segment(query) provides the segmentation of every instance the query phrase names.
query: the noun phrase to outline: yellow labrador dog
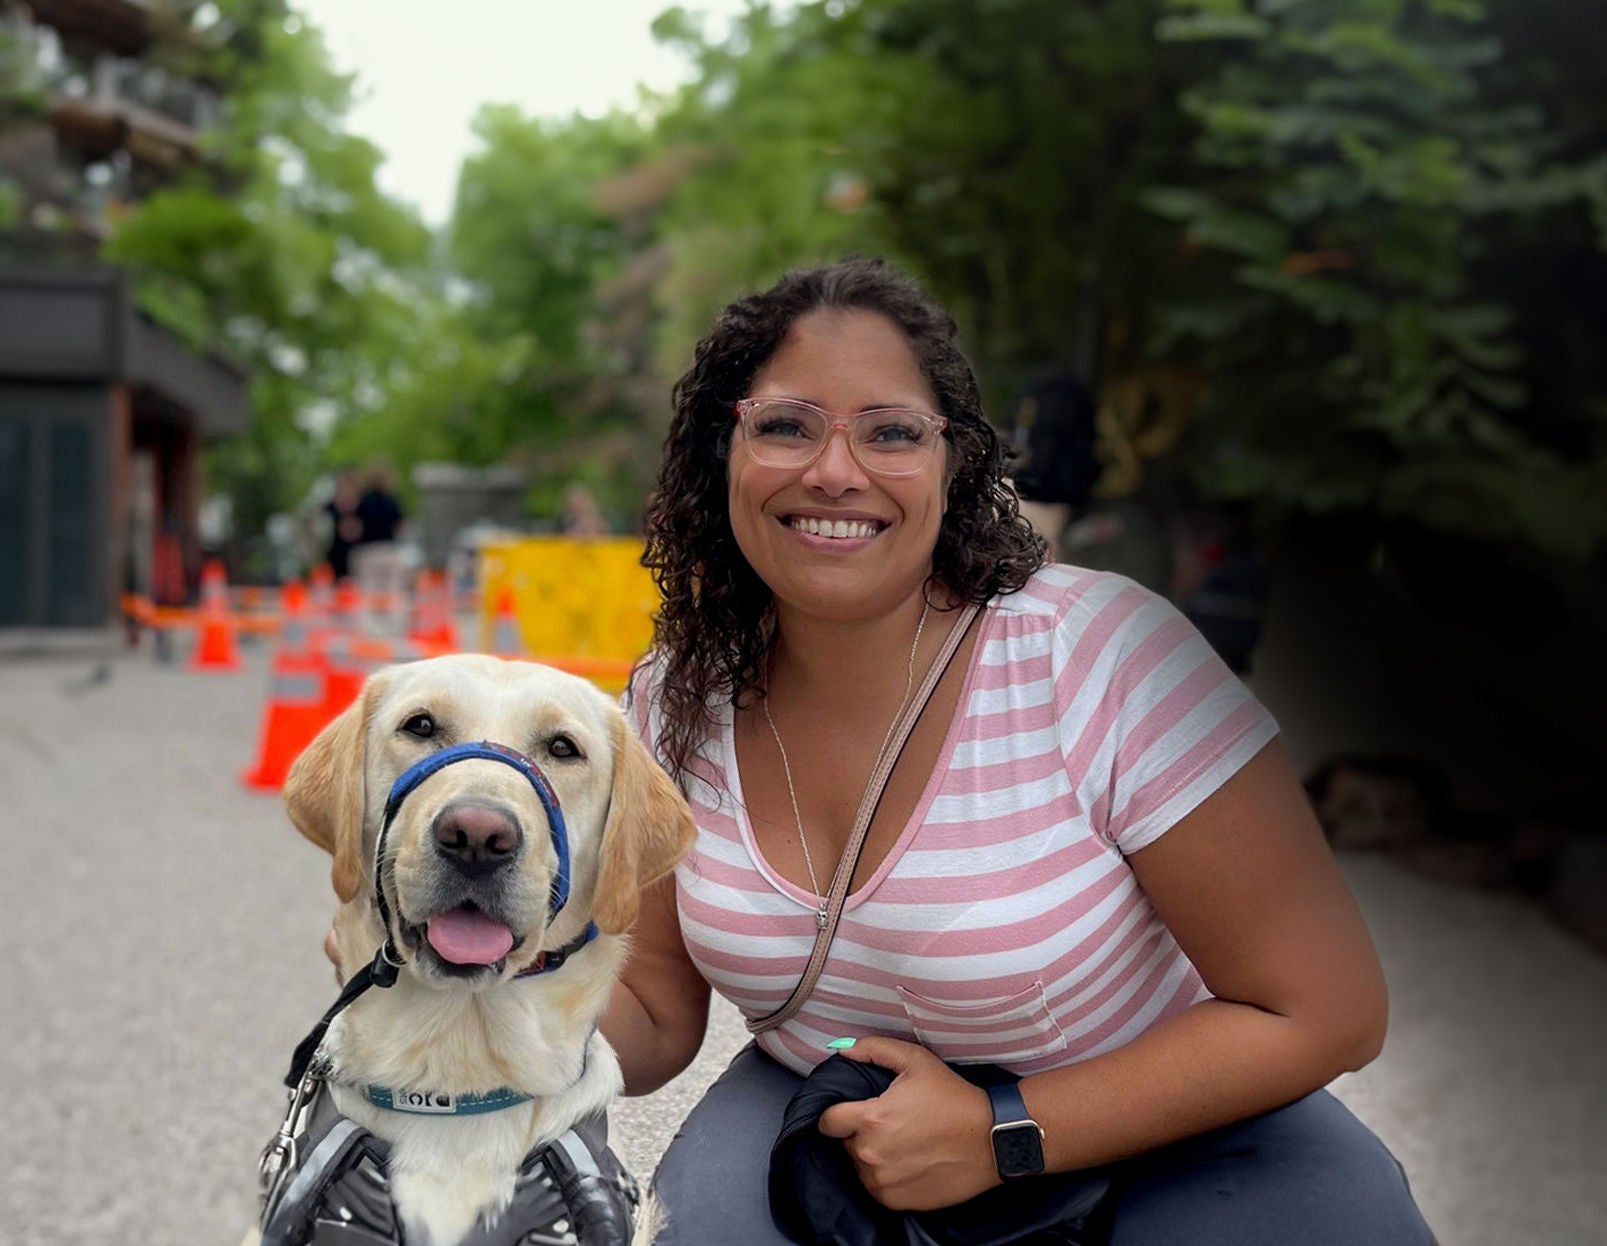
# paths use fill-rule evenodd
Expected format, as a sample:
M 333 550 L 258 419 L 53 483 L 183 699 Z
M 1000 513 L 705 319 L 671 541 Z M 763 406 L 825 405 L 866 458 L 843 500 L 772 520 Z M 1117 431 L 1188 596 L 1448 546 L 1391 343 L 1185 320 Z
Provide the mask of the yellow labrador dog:
M 603 1109 L 621 1088 L 620 1068 L 596 1026 L 624 956 L 641 889 L 668 872 L 692 843 L 694 824 L 681 794 L 650 758 L 613 702 L 588 682 L 542 665 L 461 654 L 389 668 L 370 677 L 359 700 L 317 737 L 289 772 L 284 798 L 297 829 L 333 855 L 333 885 L 341 902 L 334 926 L 342 981 L 391 965 L 392 987 L 365 991 L 335 1017 L 322 1037 L 319 1066 L 337 1112 L 388 1145 L 389 1195 L 404 1240 L 453 1246 L 508 1207 L 524 1157 Z

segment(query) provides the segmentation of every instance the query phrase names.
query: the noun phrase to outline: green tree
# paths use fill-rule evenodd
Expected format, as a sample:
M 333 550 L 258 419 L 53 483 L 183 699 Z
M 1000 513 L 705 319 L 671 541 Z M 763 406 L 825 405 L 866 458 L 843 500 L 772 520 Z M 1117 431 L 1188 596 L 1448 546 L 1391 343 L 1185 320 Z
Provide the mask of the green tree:
M 907 75 L 879 59 L 865 40 L 856 10 L 839 17 L 840 4 L 803 4 L 784 17 L 762 4 L 733 21 L 723 40 L 711 40 L 698 19 L 680 7 L 666 11 L 654 26 L 659 39 L 677 48 L 698 68 L 695 82 L 666 104 L 656 130 L 662 142 L 681 154 L 680 173 L 654 226 L 665 250 L 666 270 L 657 298 L 663 314 L 657 352 L 660 371 L 672 378 L 684 368 L 695 342 L 721 307 L 738 295 L 770 284 L 788 267 L 832 261 L 849 252 L 894 250 L 878 205 L 869 195 L 869 175 L 903 98 Z
M 1201 293 L 1167 311 L 1159 346 L 1200 359 L 1213 380 L 1200 431 L 1201 478 L 1217 495 L 1261 500 L 1285 511 L 1346 512 L 1378 526 L 1402 523 L 1577 560 L 1607 538 L 1607 491 L 1601 461 L 1568 456 L 1545 435 L 1508 295 L 1491 276 L 1489 257 L 1518 223 L 1555 222 L 1580 212 L 1590 193 L 1587 170 L 1557 156 L 1543 114 L 1518 102 L 1492 102 L 1483 85 L 1502 52 L 1475 0 L 1175 0 L 1159 33 L 1170 42 L 1224 48 L 1214 69 L 1183 101 L 1198 125 L 1199 179 L 1148 195 L 1151 208 L 1182 225 Z
M 512 458 L 532 472 L 536 509 L 551 510 L 564 479 L 586 476 L 614 509 L 631 510 L 645 485 L 647 453 L 622 456 L 640 416 L 630 385 L 636 363 L 606 331 L 608 289 L 633 253 L 632 224 L 608 210 L 597 189 L 641 161 L 652 150 L 649 126 L 626 113 L 550 120 L 528 117 L 508 105 L 487 105 L 474 122 L 480 146 L 463 164 L 446 245 L 453 305 L 437 319 L 408 384 L 397 395 L 394 416 L 411 428 L 427 430 L 435 455 L 479 465 Z
M 1119 5 L 1010 0 L 982 7 L 961 0 L 871 0 L 861 10 L 866 32 L 881 55 L 903 61 L 915 76 L 878 159 L 874 188 L 899 251 L 912 256 L 973 331 L 973 350 L 998 387 L 1012 385 L 1024 369 L 1049 361 L 1074 362 L 1091 382 L 1119 376 L 1145 364 L 1142 344 L 1152 305 L 1174 282 L 1175 264 L 1163 231 L 1137 207 L 1142 190 L 1179 172 L 1185 158 L 1184 121 L 1174 102 L 1186 70 L 1186 57 L 1164 54 L 1151 33 L 1161 7 L 1152 0 Z
M 666 341 L 683 353 L 691 332 L 730 293 L 769 281 L 786 265 L 830 259 L 850 250 L 885 252 L 913 269 L 956 314 L 995 404 L 1009 394 L 1025 370 L 1049 361 L 1074 362 L 1089 376 L 1127 374 L 1148 364 L 1143 346 L 1152 305 L 1177 280 L 1167 229 L 1137 205 L 1142 190 L 1179 172 L 1186 162 L 1187 123 L 1174 101 L 1191 57 L 1183 50 L 1165 54 L 1152 35 L 1160 0 L 1117 6 L 1049 0 L 863 0 L 802 4 L 785 16 L 757 7 L 714 45 L 682 11 L 660 18 L 660 34 L 683 45 L 701 67 L 699 82 L 665 117 L 664 127 L 706 155 L 665 218 L 666 235 L 678 258 L 674 305 L 696 311 L 673 319 Z
M 207 463 L 212 487 L 232 496 L 240 530 L 257 532 L 268 514 L 294 506 L 320 466 L 320 430 L 353 411 L 383 409 L 398 378 L 398 361 L 410 359 L 420 308 L 435 297 L 427 279 L 431 236 L 412 211 L 390 200 L 375 187 L 378 149 L 340 128 L 350 102 L 351 79 L 334 71 L 319 33 L 301 21 L 283 0 L 222 0 L 219 19 L 190 69 L 225 85 L 225 105 L 220 127 L 205 136 L 207 164 L 177 186 L 153 194 L 119 227 L 105 253 L 135 274 L 137 297 L 148 312 L 199 347 L 221 350 L 251 370 L 253 420 L 249 433 L 214 446 Z

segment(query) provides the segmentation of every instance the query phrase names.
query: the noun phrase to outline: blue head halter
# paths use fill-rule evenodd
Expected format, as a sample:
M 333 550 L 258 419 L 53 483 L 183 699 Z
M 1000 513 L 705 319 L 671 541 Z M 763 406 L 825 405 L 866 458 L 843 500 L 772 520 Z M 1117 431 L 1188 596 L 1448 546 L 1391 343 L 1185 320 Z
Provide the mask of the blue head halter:
M 397 778 L 386 800 L 375 856 L 375 889 L 380 901 L 381 912 L 385 913 L 380 872 L 386 835 L 404 800 L 425 781 L 449 765 L 468 760 L 492 760 L 511 766 L 525 776 L 535 790 L 547 817 L 557 865 L 550 892 L 549 919 L 556 917 L 568 901 L 570 886 L 570 859 L 567 829 L 556 793 L 532 759 L 511 747 L 491 742 L 479 742 L 455 745 L 432 753 L 416 762 Z

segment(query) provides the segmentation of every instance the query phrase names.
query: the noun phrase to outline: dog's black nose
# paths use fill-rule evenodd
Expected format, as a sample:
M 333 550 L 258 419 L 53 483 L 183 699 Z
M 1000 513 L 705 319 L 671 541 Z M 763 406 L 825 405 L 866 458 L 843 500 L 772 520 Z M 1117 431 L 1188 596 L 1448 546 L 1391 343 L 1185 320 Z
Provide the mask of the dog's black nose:
M 512 813 L 497 806 L 471 801 L 449 803 L 437 816 L 432 829 L 439 853 L 461 871 L 472 874 L 490 871 L 510 861 L 522 845 L 522 831 Z

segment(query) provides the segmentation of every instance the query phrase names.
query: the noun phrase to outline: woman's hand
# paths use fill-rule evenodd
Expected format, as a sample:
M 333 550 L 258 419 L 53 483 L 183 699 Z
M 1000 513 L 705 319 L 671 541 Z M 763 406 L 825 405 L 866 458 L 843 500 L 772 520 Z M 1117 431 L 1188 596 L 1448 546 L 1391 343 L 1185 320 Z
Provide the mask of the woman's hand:
M 818 1128 L 824 1135 L 842 1139 L 867 1191 L 882 1204 L 894 1210 L 925 1210 L 957 1204 L 999 1183 L 990 1142 L 992 1115 L 987 1093 L 960 1078 L 932 1053 L 919 1045 L 887 1037 L 866 1037 L 840 1053 L 848 1058 L 881 1066 L 898 1074 L 890 1087 L 877 1098 L 834 1105 L 821 1115 Z
M 337 933 L 333 925 L 324 937 L 323 949 L 326 956 L 335 968 L 337 985 L 344 986 L 345 979 L 341 969 L 339 954 Z

